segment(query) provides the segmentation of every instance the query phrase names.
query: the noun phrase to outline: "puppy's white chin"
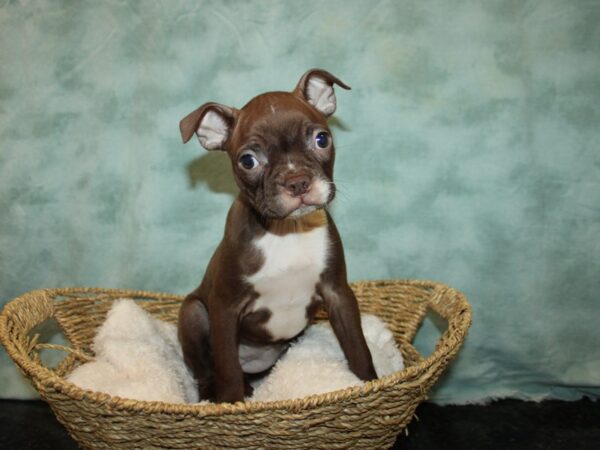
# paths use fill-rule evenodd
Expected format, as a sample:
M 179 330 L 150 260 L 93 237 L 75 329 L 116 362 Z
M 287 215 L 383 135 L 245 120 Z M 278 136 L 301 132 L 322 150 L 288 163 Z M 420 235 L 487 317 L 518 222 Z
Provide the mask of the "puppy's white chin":
M 290 213 L 287 217 L 288 218 L 298 218 L 315 211 L 320 208 L 321 208 L 321 206 L 313 205 L 302 205 Z

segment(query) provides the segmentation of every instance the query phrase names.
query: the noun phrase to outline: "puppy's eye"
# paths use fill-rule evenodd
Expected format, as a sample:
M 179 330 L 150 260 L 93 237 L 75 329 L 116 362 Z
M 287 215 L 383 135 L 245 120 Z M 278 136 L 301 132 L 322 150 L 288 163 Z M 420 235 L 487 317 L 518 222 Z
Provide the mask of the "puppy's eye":
M 315 141 L 317 148 L 321 149 L 325 149 L 329 146 L 330 140 L 329 134 L 325 132 L 318 132 L 315 137 Z
M 247 170 L 251 170 L 259 165 L 259 163 L 257 159 L 254 155 L 248 153 L 241 156 L 239 161 L 243 168 Z

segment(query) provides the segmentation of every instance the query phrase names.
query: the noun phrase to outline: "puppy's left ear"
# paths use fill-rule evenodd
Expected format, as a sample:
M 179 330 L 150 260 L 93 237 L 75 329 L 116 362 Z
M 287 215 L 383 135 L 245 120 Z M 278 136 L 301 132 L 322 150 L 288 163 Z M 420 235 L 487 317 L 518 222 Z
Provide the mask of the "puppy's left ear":
M 350 87 L 333 75 L 326 71 L 321 69 L 311 69 L 303 75 L 293 93 L 301 97 L 316 109 L 327 117 L 332 115 L 336 109 L 336 99 L 333 85 L 336 84 L 349 91 Z

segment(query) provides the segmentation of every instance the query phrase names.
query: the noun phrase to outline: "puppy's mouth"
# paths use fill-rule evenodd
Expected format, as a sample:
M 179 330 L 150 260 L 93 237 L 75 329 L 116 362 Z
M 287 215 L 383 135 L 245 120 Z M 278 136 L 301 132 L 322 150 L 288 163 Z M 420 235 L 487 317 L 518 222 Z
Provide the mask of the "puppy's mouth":
M 309 214 L 319 209 L 323 209 L 328 204 L 309 204 L 302 202 L 299 206 L 294 209 L 289 213 L 288 213 L 286 217 L 291 218 L 296 218 L 301 217 L 307 214 Z
M 282 218 L 297 218 L 313 212 L 319 209 L 325 208 L 333 199 L 335 195 L 335 185 L 331 182 L 327 182 L 321 179 L 316 179 L 305 193 L 295 196 L 284 190 L 278 196 L 283 216 Z

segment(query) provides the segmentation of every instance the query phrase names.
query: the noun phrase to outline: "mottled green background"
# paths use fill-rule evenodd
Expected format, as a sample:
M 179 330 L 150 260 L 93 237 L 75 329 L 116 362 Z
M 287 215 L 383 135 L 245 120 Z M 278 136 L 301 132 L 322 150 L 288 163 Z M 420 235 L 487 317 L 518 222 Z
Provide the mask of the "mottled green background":
M 2 1 L 0 8 L 0 302 L 34 288 L 75 285 L 135 288 L 185 293 L 195 287 L 222 232 L 224 218 L 234 192 L 225 155 L 204 152 L 197 142 L 182 146 L 177 121 L 200 104 L 212 100 L 239 107 L 260 91 L 292 89 L 302 73 L 313 66 L 326 68 L 354 87 L 350 92 L 338 91 L 338 110 L 333 126 L 338 149 L 337 176 L 340 192 L 332 211 L 344 239 L 351 279 L 402 278 L 436 279 L 465 291 L 474 309 L 474 324 L 466 346 L 433 395 L 438 402 L 463 402 L 503 396 L 572 398 L 600 393 L 600 1 L 421 1 L 332 1 L 147 2 L 121 1 Z M 29 397 L 33 394 L 2 350 L 0 354 L 0 397 Z M 438 330 L 433 321 L 419 335 L 420 348 L 430 347 Z

